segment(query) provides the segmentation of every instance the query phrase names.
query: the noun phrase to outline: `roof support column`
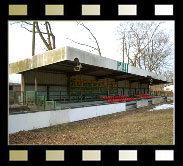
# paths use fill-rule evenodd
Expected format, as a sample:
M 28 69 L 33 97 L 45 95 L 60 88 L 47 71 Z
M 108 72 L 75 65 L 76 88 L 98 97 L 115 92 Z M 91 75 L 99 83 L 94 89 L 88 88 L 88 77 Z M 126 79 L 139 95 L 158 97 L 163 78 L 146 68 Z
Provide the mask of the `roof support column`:
M 23 72 L 21 75 L 21 101 L 24 105 L 25 103 L 25 79 L 24 78 L 25 76 Z
M 37 91 L 37 71 L 35 69 L 35 91 Z

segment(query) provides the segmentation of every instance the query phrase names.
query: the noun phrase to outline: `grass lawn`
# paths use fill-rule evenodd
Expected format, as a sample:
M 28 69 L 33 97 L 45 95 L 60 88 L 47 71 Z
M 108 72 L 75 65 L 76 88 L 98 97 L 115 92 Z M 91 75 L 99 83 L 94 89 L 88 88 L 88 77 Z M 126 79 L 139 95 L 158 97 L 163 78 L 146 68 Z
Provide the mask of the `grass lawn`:
M 33 130 L 31 131 L 23 131 L 13 134 L 9 134 L 9 144 L 70 144 L 74 145 L 79 144 L 93 144 L 97 145 L 101 144 L 105 145 L 124 144 L 141 144 L 145 145 L 149 144 L 158 145 L 167 145 L 173 144 L 173 109 L 160 110 L 154 111 L 147 111 L 151 109 L 156 105 L 152 105 L 143 108 L 128 110 L 127 111 L 104 116 L 94 118 L 65 124 L 57 125 L 51 127 Z

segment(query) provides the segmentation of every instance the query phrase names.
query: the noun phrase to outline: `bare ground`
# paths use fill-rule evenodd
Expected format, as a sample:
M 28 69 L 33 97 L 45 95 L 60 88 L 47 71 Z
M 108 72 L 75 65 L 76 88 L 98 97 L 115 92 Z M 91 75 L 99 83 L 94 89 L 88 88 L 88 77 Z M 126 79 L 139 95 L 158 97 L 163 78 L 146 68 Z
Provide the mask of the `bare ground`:
M 142 108 L 129 110 L 127 111 L 104 116 L 94 118 L 65 124 L 57 125 L 51 127 L 33 130 L 31 131 L 23 131 L 13 134 L 9 134 L 9 144 L 57 144 L 65 144 L 69 145 L 70 144 L 74 145 L 79 144 L 93 144 L 97 145 L 104 144 L 102 145 L 113 144 L 111 145 L 118 144 L 139 144 L 148 145 L 146 144 L 162 145 L 173 144 L 173 109 L 153 111 L 147 111 L 152 108 L 156 105 L 152 105 Z M 165 103 L 171 103 L 170 101 Z

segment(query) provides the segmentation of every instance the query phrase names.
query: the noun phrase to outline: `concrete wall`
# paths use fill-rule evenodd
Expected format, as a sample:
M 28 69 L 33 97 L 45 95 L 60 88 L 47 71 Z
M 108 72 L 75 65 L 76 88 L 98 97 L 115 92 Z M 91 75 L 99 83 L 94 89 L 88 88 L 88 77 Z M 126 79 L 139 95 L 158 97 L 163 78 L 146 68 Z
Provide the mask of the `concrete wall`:
M 145 88 L 148 89 L 148 84 L 141 84 L 140 86 L 141 88 Z
M 33 85 L 26 85 L 25 88 L 26 91 L 34 91 L 35 90 L 35 86 Z M 37 89 L 39 91 L 47 91 L 47 87 L 45 86 L 38 86 Z
M 127 80 L 123 80 L 125 81 L 118 81 L 118 87 L 124 87 L 129 88 L 130 86 L 129 85 L 129 81 Z
M 47 65 L 51 64 L 65 60 L 66 60 L 66 51 L 65 47 L 61 48 L 60 48 L 49 51 L 44 52 L 46 53 L 36 55 L 30 58 L 29 58 L 15 62 L 10 64 L 9 70 L 9 74 L 17 73 L 20 72 L 25 71 L 36 68 Z
M 62 110 L 52 111 L 45 111 L 33 113 L 18 114 L 14 115 L 9 115 L 8 120 L 8 132 L 9 134 L 18 132 L 24 130 L 26 131 L 39 128 L 48 127 L 54 125 L 71 122 L 90 118 L 105 115 L 114 113 L 119 112 L 126 111 L 126 103 L 117 103 L 119 104 L 104 105 L 89 107 Z
M 63 91 L 62 94 L 63 95 L 67 95 L 67 76 L 64 74 L 48 73 L 38 72 L 36 73 L 37 77 L 37 85 L 38 83 L 37 90 L 40 91 L 45 91 L 43 92 L 39 92 L 39 95 L 47 95 L 46 91 L 49 86 L 49 91 Z M 35 72 L 33 71 L 29 71 L 24 74 L 25 85 L 25 90 L 28 91 L 34 91 L 35 89 Z M 56 94 L 58 95 L 59 94 L 55 92 L 55 95 Z M 53 96 L 53 94 L 54 92 L 51 92 Z
M 139 82 L 133 82 L 135 83 L 131 83 L 131 88 L 140 88 L 140 86 Z
M 38 72 L 36 73 L 37 77 L 37 84 L 52 85 L 52 84 L 56 85 L 54 84 L 59 85 L 67 85 L 67 76 L 64 74 L 47 73 L 42 72 Z M 33 71 L 29 71 L 25 72 L 24 81 L 25 79 L 25 84 L 35 84 L 35 72 Z
M 157 97 L 159 98 L 153 98 L 152 100 L 152 104 L 158 104 L 162 102 L 163 102 L 163 98 L 161 97 Z
M 47 91 L 47 86 L 49 86 L 49 91 L 64 91 L 65 95 L 67 95 L 67 76 L 66 74 L 62 74 L 50 73 L 37 72 L 37 77 L 38 91 Z M 124 81 L 118 81 L 118 94 L 121 95 L 128 95 L 130 91 L 130 85 L 131 87 L 131 92 L 134 93 L 136 88 L 136 93 L 139 94 L 144 93 L 144 88 L 148 89 L 148 85 L 146 84 L 141 84 L 138 82 L 131 83 L 127 80 L 122 80 Z M 35 85 L 34 87 L 35 81 L 35 72 L 33 71 L 27 71 L 24 76 L 25 84 L 25 90 L 27 91 L 31 91 L 35 90 Z M 81 79 L 84 80 L 96 80 L 96 76 L 81 75 Z M 80 79 L 80 75 L 75 75 L 77 76 L 71 76 L 70 80 L 71 79 Z M 99 80 L 108 81 L 115 81 L 114 79 L 108 78 L 104 78 L 106 79 L 101 79 Z M 124 91 L 123 89 L 124 87 Z
M 148 106 L 149 105 L 148 100 L 138 100 L 140 101 L 136 101 L 136 108 L 140 108 L 146 106 Z
M 131 83 L 131 92 L 134 93 L 135 93 L 136 90 L 136 94 L 144 94 L 144 90 L 145 88 L 145 93 L 149 92 L 148 91 L 148 84 L 141 84 L 138 82 L 133 82 L 135 83 Z M 122 90 L 123 93 L 123 87 L 124 89 L 124 95 L 128 95 L 128 92 L 130 92 L 130 82 L 127 80 L 123 80 L 125 81 L 118 81 L 118 94 L 120 95 Z

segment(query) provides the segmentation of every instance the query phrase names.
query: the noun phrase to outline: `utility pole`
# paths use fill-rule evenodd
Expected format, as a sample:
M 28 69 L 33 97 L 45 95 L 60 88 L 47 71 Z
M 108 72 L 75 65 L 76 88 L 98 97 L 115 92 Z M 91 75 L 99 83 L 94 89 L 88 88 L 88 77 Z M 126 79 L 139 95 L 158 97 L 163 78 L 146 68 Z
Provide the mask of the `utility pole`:
M 32 56 L 36 55 L 35 54 L 35 22 L 33 20 L 33 24 L 32 37 Z
M 124 33 L 123 40 L 123 64 L 124 62 L 124 45 L 125 35 Z

